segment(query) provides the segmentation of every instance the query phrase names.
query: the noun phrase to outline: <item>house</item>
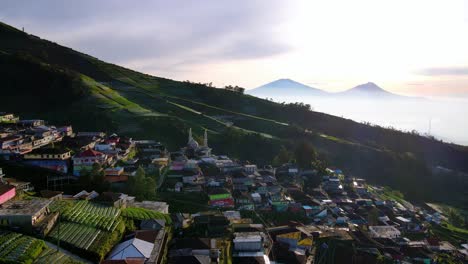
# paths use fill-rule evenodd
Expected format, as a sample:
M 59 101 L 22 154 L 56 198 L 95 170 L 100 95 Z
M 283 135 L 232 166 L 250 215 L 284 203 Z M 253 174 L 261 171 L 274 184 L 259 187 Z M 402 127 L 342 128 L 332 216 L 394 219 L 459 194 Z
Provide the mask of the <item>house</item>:
M 234 233 L 234 237 L 233 241 L 234 245 L 234 249 L 237 253 L 240 252 L 263 252 L 263 238 L 260 233 L 261 232 L 236 232 L 238 233 Z
M 169 206 L 166 202 L 156 201 L 143 201 L 141 202 L 133 202 L 132 205 L 134 207 L 143 208 L 155 211 L 166 214 L 169 214 Z
M 302 207 L 304 211 L 305 215 L 309 217 L 313 215 L 314 210 L 311 206 L 306 205 L 302 206 Z
M 311 249 L 312 245 L 312 238 L 306 234 L 300 231 L 292 231 L 294 232 L 289 232 L 276 235 L 276 241 L 279 243 L 286 244 L 289 246 L 289 250 L 292 251 L 306 251 Z
M 258 193 L 252 193 L 251 196 L 254 203 L 261 203 L 262 201 L 261 195 Z
M 100 140 L 93 137 L 64 137 L 61 142 L 62 147 L 66 147 L 76 151 L 83 151 L 89 149 L 93 149 L 96 143 L 100 141 Z
M 234 245 L 232 256 L 233 256 L 233 263 L 270 263 L 268 256 L 264 252 L 265 235 L 261 232 L 235 232 L 233 241 Z
M 0 221 L 1 225 L 5 225 L 11 227 L 18 227 L 28 232 L 31 232 L 33 227 L 41 221 L 49 212 L 49 206 L 52 201 L 47 199 L 33 199 L 31 200 L 10 200 L 4 203 L 0 208 Z
M 43 120 L 35 119 L 31 119 L 33 120 L 21 120 L 17 123 L 19 123 L 24 126 L 34 127 L 43 126 L 45 125 L 45 121 Z
M 126 174 L 124 174 L 124 168 L 122 167 L 115 167 L 113 168 L 106 168 L 104 171 L 105 175 L 105 179 L 106 181 L 111 183 L 120 182 L 127 182 L 128 180 L 128 175 Z
M 252 164 L 248 164 L 243 166 L 243 170 L 248 174 L 250 175 L 251 174 L 255 174 L 253 173 L 257 172 L 257 165 Z
M 234 200 L 231 195 L 231 193 L 227 190 L 223 188 L 212 188 L 208 190 L 209 201 L 209 205 L 213 207 L 234 207 Z
M 4 178 L 3 181 L 8 184 L 13 186 L 16 188 L 16 192 L 19 193 L 30 191 L 34 190 L 34 187 L 31 186 L 29 182 L 18 181 L 16 178 Z
M 85 190 L 82 191 L 73 196 L 74 199 L 89 200 L 95 199 L 95 198 L 99 196 L 99 195 L 100 194 L 93 190 L 92 192 L 88 192 Z
M 213 237 L 220 236 L 225 234 L 230 223 L 230 222 L 225 216 L 221 214 L 211 213 L 205 213 L 207 214 L 193 215 L 193 223 L 192 225 L 200 230 L 204 230 L 207 236 L 211 236 Z
M 94 150 L 105 153 L 114 152 L 116 149 L 115 143 L 99 143 L 94 146 Z
M 396 228 L 393 226 L 369 226 L 369 228 L 370 236 L 376 238 L 396 238 L 401 236 L 401 232 Z
M 73 129 L 71 125 L 68 126 L 58 127 L 57 130 L 58 131 L 64 136 L 72 136 L 73 134 Z
M 96 151 L 89 149 L 86 150 L 78 154 L 73 157 L 73 174 L 76 176 L 80 176 L 80 172 L 84 169 L 91 170 L 93 165 L 93 164 L 98 163 L 96 164 L 104 165 L 108 163 L 108 156 L 105 154 L 101 152 Z
M 24 160 L 23 162 L 29 165 L 36 166 L 56 171 L 64 173 L 67 173 L 70 166 L 71 150 L 64 148 L 58 148 L 42 147 L 44 148 L 39 148 L 32 151 L 24 155 Z
M 0 112 L 0 123 L 15 123 L 19 121 L 19 117 L 17 117 L 13 114 L 12 113 Z
M 129 239 L 115 246 L 111 252 L 108 256 L 107 260 L 116 260 L 139 259 L 145 259 L 145 263 L 161 263 L 162 259 L 161 249 L 164 248 L 165 240 L 166 235 L 164 229 L 159 231 L 147 230 L 139 230 L 134 233 Z
M 76 136 L 77 137 L 95 137 L 104 138 L 106 134 L 103 132 L 85 132 L 81 131 L 83 132 L 78 132 Z
M 0 183 L 0 205 L 1 205 L 13 198 L 16 194 L 16 190 L 14 186 Z
M 129 204 L 133 204 L 135 197 L 126 195 L 126 194 L 121 193 L 107 192 L 103 192 L 102 194 L 98 196 L 96 200 L 99 202 L 106 203 L 111 205 L 116 208 L 126 208 Z
M 140 224 L 140 229 L 143 230 L 160 230 L 164 228 L 166 224 L 165 220 L 161 219 L 150 219 L 146 220 L 142 220 Z
M 12 135 L 2 138 L 0 138 L 0 149 L 5 150 L 14 148 L 22 138 L 22 136 L 16 135 Z
M 169 259 L 168 263 L 199 263 L 206 264 L 219 263 L 219 259 L 221 252 L 217 245 L 218 244 L 216 239 L 204 238 L 179 238 L 173 240 L 172 245 L 169 252 Z

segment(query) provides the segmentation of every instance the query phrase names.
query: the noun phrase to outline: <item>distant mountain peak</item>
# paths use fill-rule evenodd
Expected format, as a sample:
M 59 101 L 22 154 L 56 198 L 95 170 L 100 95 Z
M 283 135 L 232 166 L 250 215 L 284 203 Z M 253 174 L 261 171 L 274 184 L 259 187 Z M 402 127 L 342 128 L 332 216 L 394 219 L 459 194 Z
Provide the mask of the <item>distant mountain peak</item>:
M 324 95 L 329 93 L 324 91 L 301 83 L 288 78 L 282 78 L 266 84 L 248 91 L 246 92 L 252 95 L 263 97 L 264 96 L 276 96 L 280 95 L 285 96 L 293 96 L 316 95 Z
M 354 89 L 364 90 L 371 91 L 373 90 L 384 91 L 384 89 L 380 87 L 376 84 L 373 82 L 367 82 L 367 83 L 359 85 L 353 88 Z
M 380 98 L 400 97 L 404 97 L 385 90 L 373 82 L 366 82 L 368 83 L 361 84 L 354 87 L 348 90 L 338 93 L 338 95 L 349 96 L 358 96 L 363 97 L 361 96 Z

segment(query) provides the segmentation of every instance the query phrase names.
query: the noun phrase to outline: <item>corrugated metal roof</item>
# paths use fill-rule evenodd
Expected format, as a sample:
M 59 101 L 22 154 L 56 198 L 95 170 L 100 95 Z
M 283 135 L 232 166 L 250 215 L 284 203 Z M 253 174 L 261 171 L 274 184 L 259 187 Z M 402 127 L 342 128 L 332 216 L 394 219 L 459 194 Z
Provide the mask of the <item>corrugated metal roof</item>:
M 117 245 L 109 255 L 109 259 L 114 259 L 139 258 L 143 257 L 145 258 L 149 258 L 153 249 L 154 244 L 140 239 L 131 239 Z

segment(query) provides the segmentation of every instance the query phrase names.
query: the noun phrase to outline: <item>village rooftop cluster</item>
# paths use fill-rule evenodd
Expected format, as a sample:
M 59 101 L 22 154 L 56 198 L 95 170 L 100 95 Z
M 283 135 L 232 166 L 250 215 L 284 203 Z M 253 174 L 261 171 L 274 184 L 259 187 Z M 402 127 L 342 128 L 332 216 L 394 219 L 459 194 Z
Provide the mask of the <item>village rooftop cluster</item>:
M 52 175 L 47 178 L 47 190 L 36 190 L 35 198 L 27 195 L 35 188 L 27 181 L 6 177 L 0 168 L 0 224 L 7 234 L 22 233 L 34 239 L 45 238 L 88 260 L 109 264 L 118 263 L 328 263 L 332 260 L 352 258 L 359 263 L 371 263 L 381 258 L 402 263 L 428 263 L 443 253 L 461 261 L 468 260 L 468 241 L 451 242 L 428 231 L 434 228 L 442 228 L 447 219 L 443 212 L 429 204 L 413 204 L 401 197 L 389 195 L 386 188 L 369 184 L 363 179 L 348 176 L 338 168 L 328 168 L 324 175 L 313 169 L 307 170 L 288 163 L 278 167 L 262 166 L 231 158 L 227 155 L 215 155 L 209 145 L 209 131 L 203 131 L 203 142 L 197 142 L 189 128 L 186 146 L 171 152 L 160 142 L 153 140 L 137 140 L 119 135 L 100 132 L 74 132 L 71 126 L 52 126 L 41 120 L 22 120 L 12 114 L 2 113 L 0 117 L 0 153 L 5 162 L 44 169 Z M 140 167 L 147 173 L 158 173 L 157 191 L 168 198 L 163 201 L 138 201 L 134 196 L 119 192 L 86 190 L 75 193 L 64 193 L 60 188 L 80 179 L 83 172 L 93 169 L 94 164 L 99 164 L 112 190 L 127 185 Z M 179 210 L 177 206 L 184 197 L 181 204 L 200 209 L 193 212 Z M 315 178 L 318 184 L 312 188 L 304 184 Z M 103 249 L 103 240 L 113 244 L 111 248 Z M 75 256 L 66 256 L 75 261 L 80 262 Z M 45 255 L 39 254 L 35 260 L 39 260 Z

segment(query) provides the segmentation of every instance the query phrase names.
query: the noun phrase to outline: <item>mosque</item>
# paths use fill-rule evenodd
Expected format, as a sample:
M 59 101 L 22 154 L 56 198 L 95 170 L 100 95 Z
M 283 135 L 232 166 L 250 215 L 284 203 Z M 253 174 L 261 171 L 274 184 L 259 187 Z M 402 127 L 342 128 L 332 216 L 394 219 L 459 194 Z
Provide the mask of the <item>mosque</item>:
M 187 146 L 183 149 L 183 151 L 187 157 L 191 158 L 196 157 L 207 157 L 211 156 L 211 148 L 208 147 L 208 136 L 207 131 L 205 128 L 204 135 L 203 144 L 201 147 L 199 144 L 193 137 L 192 134 L 192 130 L 190 127 L 189 132 L 189 134 Z

